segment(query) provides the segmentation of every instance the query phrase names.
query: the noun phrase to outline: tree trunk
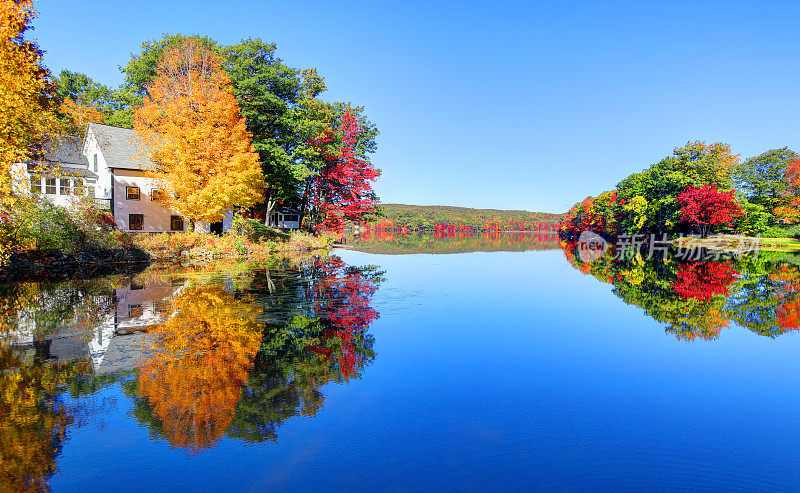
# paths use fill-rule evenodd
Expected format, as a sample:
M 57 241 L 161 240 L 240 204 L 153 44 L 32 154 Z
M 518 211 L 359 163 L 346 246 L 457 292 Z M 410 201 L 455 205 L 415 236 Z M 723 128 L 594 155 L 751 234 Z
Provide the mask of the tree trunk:
M 305 189 L 304 187 L 303 197 L 300 208 L 299 221 L 300 228 L 302 229 L 303 220 L 306 215 L 306 210 L 308 206 L 310 192 L 311 182 L 311 177 L 306 179 Z
M 267 197 L 266 204 L 265 222 L 263 223 L 268 226 L 269 226 L 269 220 L 271 213 L 274 208 L 276 204 L 276 199 L 271 197 L 271 195 Z

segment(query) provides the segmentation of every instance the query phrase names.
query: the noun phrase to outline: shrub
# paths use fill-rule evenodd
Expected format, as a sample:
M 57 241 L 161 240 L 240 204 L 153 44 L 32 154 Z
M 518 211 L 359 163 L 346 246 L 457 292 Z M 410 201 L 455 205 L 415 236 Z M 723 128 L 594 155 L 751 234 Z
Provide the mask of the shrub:
M 769 227 L 763 232 L 762 236 L 766 238 L 800 238 L 800 224 L 796 225 L 776 225 Z
M 114 230 L 113 219 L 108 212 L 96 207 L 92 201 L 76 200 L 72 207 L 67 208 L 54 205 L 46 199 L 31 197 L 21 197 L 12 210 L 3 211 L 3 221 L 0 221 L 0 226 L 3 243 L 17 251 L 34 250 L 58 250 L 68 253 L 87 247 L 115 247 L 126 243 L 123 237 L 118 234 L 112 234 Z
M 238 214 L 233 217 L 231 230 L 232 234 L 246 237 L 252 242 L 257 243 L 265 239 L 269 240 L 278 238 L 283 239 L 288 239 L 289 235 L 268 226 L 256 219 L 250 218 L 245 218 Z

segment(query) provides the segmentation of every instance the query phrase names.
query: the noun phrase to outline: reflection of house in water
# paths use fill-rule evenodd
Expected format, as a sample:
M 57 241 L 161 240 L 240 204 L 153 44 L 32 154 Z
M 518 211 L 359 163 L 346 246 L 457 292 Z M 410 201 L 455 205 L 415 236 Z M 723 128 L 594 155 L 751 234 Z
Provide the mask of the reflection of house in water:
M 93 320 L 98 321 L 91 329 L 81 329 L 80 314 L 76 313 L 72 318 L 64 321 L 54 330 L 37 337 L 37 332 L 41 332 L 42 326 L 37 320 L 41 320 L 42 310 L 21 310 L 17 317 L 17 328 L 9 336 L 10 342 L 15 349 L 32 355 L 36 354 L 48 361 L 66 361 L 85 358 L 91 360 L 95 373 L 100 374 L 124 370 L 133 370 L 137 361 L 141 359 L 148 340 L 147 331 L 152 327 L 164 322 L 170 315 L 169 300 L 183 289 L 185 279 L 171 281 L 151 282 L 142 285 L 134 283 L 115 289 L 113 295 L 95 295 L 91 308 L 97 312 L 92 314 Z M 79 311 L 83 307 L 79 305 L 75 308 Z

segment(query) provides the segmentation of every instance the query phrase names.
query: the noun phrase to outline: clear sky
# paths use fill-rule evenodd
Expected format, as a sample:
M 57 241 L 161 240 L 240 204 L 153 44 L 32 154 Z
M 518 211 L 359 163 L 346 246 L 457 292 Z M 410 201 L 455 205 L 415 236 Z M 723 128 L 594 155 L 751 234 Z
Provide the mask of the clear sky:
M 641 170 L 690 140 L 724 141 L 745 158 L 782 145 L 800 151 L 800 1 L 705 2 L 649 1 L 611 2 L 363 1 L 175 1 L 41 0 L 35 4 L 40 13 L 32 35 L 46 52 L 45 62 L 55 73 L 64 68 L 85 73 L 101 82 L 116 86 L 121 80 L 119 69 L 145 39 L 160 38 L 163 33 L 204 34 L 226 44 L 251 36 L 278 43 L 278 55 L 291 67 L 317 67 L 329 86 L 326 98 L 362 104 L 381 132 L 373 161 L 384 173 L 375 188 L 383 201 L 562 212 L 584 197 L 609 189 L 629 173 Z

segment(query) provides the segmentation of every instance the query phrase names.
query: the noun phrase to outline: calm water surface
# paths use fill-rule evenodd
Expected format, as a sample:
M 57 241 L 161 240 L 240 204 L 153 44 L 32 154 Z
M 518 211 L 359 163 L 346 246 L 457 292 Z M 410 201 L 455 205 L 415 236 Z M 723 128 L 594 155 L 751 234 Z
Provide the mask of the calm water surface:
M 260 266 L 229 265 L 204 270 L 151 268 L 135 276 L 5 287 L 1 293 L 8 336 L 0 351 L 0 489 L 152 491 L 501 490 L 796 490 L 800 484 L 800 339 L 796 334 L 800 287 L 796 258 L 789 256 L 710 263 L 599 262 L 584 264 L 552 238 L 509 237 L 449 238 L 424 236 L 411 238 L 363 238 L 351 244 L 369 252 L 338 250 L 329 256 Z

